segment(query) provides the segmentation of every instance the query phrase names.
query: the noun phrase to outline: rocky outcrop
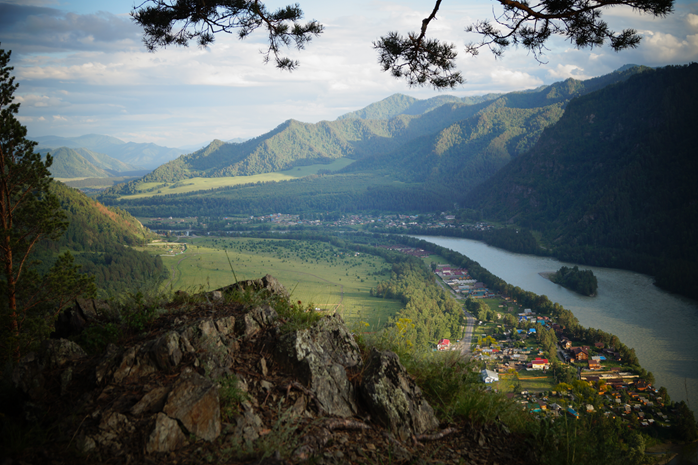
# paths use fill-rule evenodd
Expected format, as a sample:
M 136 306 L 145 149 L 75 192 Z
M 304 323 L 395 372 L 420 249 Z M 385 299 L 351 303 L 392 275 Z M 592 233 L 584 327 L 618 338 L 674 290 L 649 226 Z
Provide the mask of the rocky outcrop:
M 180 376 L 168 396 L 163 412 L 171 418 L 178 419 L 188 432 L 206 440 L 211 441 L 218 437 L 221 431 L 220 410 L 218 391 L 214 383 L 198 374 L 190 371 Z
M 402 440 L 409 438 L 412 434 L 420 434 L 437 428 L 439 424 L 429 403 L 425 400 L 419 387 L 414 382 L 400 363 L 397 355 L 389 351 L 380 351 L 373 349 L 367 362 L 361 386 L 361 394 L 366 403 L 368 408 L 375 416 L 377 420 Z
M 35 407 L 57 397 L 52 387 L 59 386 L 62 394 L 72 392 L 75 403 L 62 421 L 66 432 L 86 457 L 122 457 L 127 462 L 137 462 L 146 454 L 170 453 L 201 443 L 227 444 L 240 450 L 250 450 L 258 440 L 268 445 L 271 428 L 280 428 L 287 435 L 296 430 L 291 425 L 307 422 L 310 426 L 322 419 L 322 427 L 317 433 L 308 433 L 295 454 L 296 458 L 310 457 L 331 442 L 332 431 L 346 429 L 368 432 L 372 427 L 361 419 L 371 418 L 401 440 L 438 427 L 433 412 L 393 353 L 373 352 L 365 366 L 359 346 L 339 315 L 326 315 L 309 328 L 287 331 L 273 306 L 288 295 L 274 278 L 268 276 L 263 279 L 240 283 L 221 289 L 213 305 L 208 297 L 199 307 L 164 314 L 143 333 L 132 338 L 122 347 L 110 344 L 102 354 L 91 358 L 75 343 L 65 340 L 49 340 L 41 354 L 29 354 L 16 369 L 13 378 L 16 386 L 36 401 Z M 231 296 L 241 293 L 254 293 L 254 305 L 231 301 Z M 277 447 L 286 441 L 293 445 L 295 438 L 281 435 Z M 77 414 L 81 422 L 69 423 Z
M 29 353 L 23 357 L 13 371 L 12 380 L 14 385 L 33 399 L 41 399 L 46 393 L 46 372 L 60 370 L 61 374 L 61 393 L 64 394 L 71 382 L 73 373 L 71 364 L 88 356 L 80 346 L 73 342 L 65 339 L 53 339 L 45 342 L 39 351 Z
M 292 332 L 282 337 L 277 347 L 277 353 L 280 363 L 292 366 L 299 379 L 316 397 L 321 407 L 327 414 L 348 417 L 354 415 L 358 412 L 354 387 L 348 380 L 346 368 L 356 367 L 362 363 L 359 348 L 339 315 L 323 317 L 314 327 Z

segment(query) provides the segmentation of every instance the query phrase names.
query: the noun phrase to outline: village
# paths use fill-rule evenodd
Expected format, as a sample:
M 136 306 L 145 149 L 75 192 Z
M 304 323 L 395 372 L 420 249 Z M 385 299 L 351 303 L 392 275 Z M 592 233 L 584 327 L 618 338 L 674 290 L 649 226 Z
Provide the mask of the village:
M 633 428 L 669 428 L 672 424 L 673 410 L 665 388 L 657 389 L 646 379 L 652 375 L 643 377 L 624 361 L 620 351 L 599 341 L 590 346 L 578 341 L 550 316 L 536 314 L 532 309 L 524 308 L 508 297 L 494 294 L 483 284 L 470 277 L 467 269 L 433 263 L 432 268 L 437 277 L 458 299 L 478 299 L 489 307 L 489 321 L 476 318 L 472 340 L 452 342 L 447 339 L 439 339 L 435 350 L 457 350 L 468 353 L 476 363 L 480 381 L 484 389 L 500 393 L 521 404 L 521 408 L 536 416 L 555 418 L 563 415 L 576 419 L 581 415 L 598 413 L 620 419 Z M 537 334 L 544 330 L 555 335 L 554 354 L 546 351 Z M 463 351 L 463 343 L 470 345 L 469 350 Z M 416 249 L 411 254 L 418 254 L 420 250 Z

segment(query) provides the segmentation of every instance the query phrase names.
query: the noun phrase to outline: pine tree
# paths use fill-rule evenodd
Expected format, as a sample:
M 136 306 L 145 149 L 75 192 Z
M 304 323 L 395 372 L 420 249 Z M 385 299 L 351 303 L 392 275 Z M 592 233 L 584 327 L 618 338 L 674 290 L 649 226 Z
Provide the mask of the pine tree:
M 70 254 L 61 255 L 46 276 L 40 276 L 35 268 L 37 261 L 32 259 L 32 252 L 41 241 L 58 239 L 67 227 L 66 214 L 61 210 L 59 200 L 49 189 L 52 181 L 49 170 L 53 159 L 48 154 L 44 160 L 34 150 L 36 143 L 26 139 L 26 128 L 15 118 L 19 108 L 13 95 L 18 86 L 10 75 L 13 68 L 8 66 L 11 52 L 0 49 L 0 297 L 0 362 L 12 358 L 17 361 L 25 350 L 33 346 L 52 331 L 54 321 L 61 309 L 83 291 L 94 292 L 93 278 L 79 274 Z

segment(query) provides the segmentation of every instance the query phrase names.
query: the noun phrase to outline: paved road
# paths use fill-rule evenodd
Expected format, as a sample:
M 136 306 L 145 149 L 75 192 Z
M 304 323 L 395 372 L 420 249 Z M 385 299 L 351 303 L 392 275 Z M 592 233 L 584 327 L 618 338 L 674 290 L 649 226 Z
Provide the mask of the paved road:
M 466 319 L 466 326 L 465 333 L 463 338 L 459 344 L 459 349 L 462 355 L 466 355 L 470 352 L 471 342 L 473 332 L 476 319 L 470 314 L 464 310 L 464 312 Z
M 476 320 L 474 316 L 470 314 L 463 308 L 464 315 L 466 319 L 466 325 L 465 332 L 462 339 L 452 347 L 452 350 L 459 350 L 463 356 L 467 355 L 470 351 L 472 336 Z M 446 291 L 451 293 L 452 296 L 457 300 L 462 301 L 464 296 L 458 294 L 449 287 L 448 287 L 437 277 L 435 277 L 436 282 Z

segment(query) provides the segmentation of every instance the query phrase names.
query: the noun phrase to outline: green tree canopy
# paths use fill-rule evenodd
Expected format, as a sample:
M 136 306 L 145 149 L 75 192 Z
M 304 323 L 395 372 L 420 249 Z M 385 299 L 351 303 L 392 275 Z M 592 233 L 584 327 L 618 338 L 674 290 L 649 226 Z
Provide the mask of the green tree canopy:
M 55 319 L 62 308 L 83 291 L 94 292 L 93 278 L 79 274 L 70 254 L 64 254 L 58 259 L 47 275 L 41 276 L 32 268 L 37 263 L 32 258 L 32 252 L 41 241 L 58 239 L 67 227 L 66 214 L 61 210 L 58 198 L 49 191 L 51 180 L 49 170 L 52 160 L 49 154 L 43 161 L 40 154 L 34 152 L 35 143 L 26 139 L 26 129 L 15 117 L 20 105 L 14 102 L 13 94 L 18 86 L 10 75 L 13 68 L 8 66 L 11 53 L 0 49 L 0 297 L 0 362 L 10 356 L 17 361 L 24 350 L 31 347 L 51 332 Z

